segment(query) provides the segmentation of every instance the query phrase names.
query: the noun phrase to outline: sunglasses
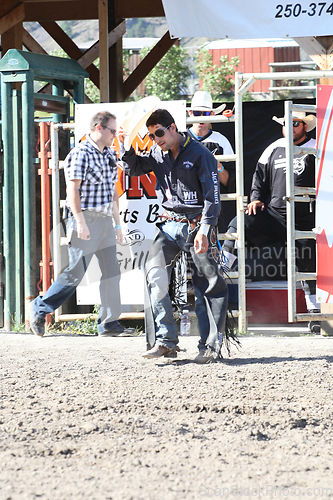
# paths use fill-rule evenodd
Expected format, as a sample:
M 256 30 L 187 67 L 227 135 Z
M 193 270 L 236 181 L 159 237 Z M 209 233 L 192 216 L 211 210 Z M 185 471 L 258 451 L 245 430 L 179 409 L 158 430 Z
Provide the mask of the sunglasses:
M 210 116 L 211 112 L 209 111 L 193 111 L 193 115 L 196 116 Z
M 304 124 L 305 122 L 301 120 L 294 120 L 293 123 L 293 127 L 295 127 L 295 128 L 299 126 L 301 122 L 302 123 Z M 284 125 L 285 127 L 285 123 L 284 121 Z
M 116 129 L 112 129 L 106 126 L 101 126 L 106 129 L 107 129 L 115 136 L 117 132 Z
M 169 125 L 163 129 L 157 129 L 154 134 L 148 134 L 148 137 L 153 141 L 155 140 L 155 136 L 161 138 L 159 137 L 163 137 L 165 135 L 165 131 L 171 126 L 171 124 Z
M 301 120 L 294 120 L 293 123 L 293 127 L 297 127 L 301 124 L 299 123 L 303 123 L 304 124 L 305 122 Z

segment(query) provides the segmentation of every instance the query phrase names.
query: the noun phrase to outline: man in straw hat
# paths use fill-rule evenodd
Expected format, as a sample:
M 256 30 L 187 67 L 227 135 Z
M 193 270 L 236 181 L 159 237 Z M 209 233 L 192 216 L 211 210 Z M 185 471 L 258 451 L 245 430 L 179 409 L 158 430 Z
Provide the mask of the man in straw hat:
M 276 141 L 266 148 L 259 159 L 253 176 L 250 199 L 245 216 L 245 234 L 248 245 L 252 247 L 263 247 L 270 244 L 280 242 L 286 242 L 286 186 L 286 141 L 285 137 Z M 293 165 L 295 186 L 310 187 L 315 187 L 315 157 L 310 154 L 298 153 L 294 155 Z M 293 126 L 293 141 L 294 145 L 314 148 L 316 141 L 306 134 L 316 127 L 316 119 L 314 115 L 307 115 L 303 112 L 292 112 Z M 296 262 L 300 272 L 315 272 L 316 267 L 315 258 L 315 241 L 310 239 L 296 240 Z M 295 222 L 296 230 L 305 231 L 311 231 L 315 226 L 314 199 L 307 203 L 295 203 Z M 302 281 L 308 313 L 320 312 L 320 308 L 316 300 L 316 284 L 315 280 Z M 234 254 L 234 241 L 226 240 L 223 245 L 223 267 L 226 273 L 230 270 L 236 258 Z M 320 333 L 320 322 L 312 321 L 308 324 L 312 333 Z M 237 218 L 234 218 L 229 224 L 228 232 L 237 233 Z M 283 126 L 282 132 L 285 136 L 285 119 L 275 117 L 271 118 Z
M 67 193 L 65 216 L 67 220 L 67 229 L 69 265 L 55 280 L 44 296 L 39 296 L 30 303 L 30 327 L 34 334 L 42 337 L 45 332 L 45 316 L 58 308 L 73 294 L 84 275 L 93 255 L 97 257 L 101 272 L 100 291 L 101 303 L 97 324 L 98 334 L 102 336 L 130 336 L 135 333 L 134 328 L 126 329 L 118 321 L 121 311 L 119 287 L 120 275 L 119 265 L 116 256 L 116 238 L 121 244 L 122 238 L 118 207 L 118 198 L 115 186 L 118 174 L 116 153 L 110 146 L 113 142 L 117 129 L 116 117 L 108 111 L 102 111 L 93 116 L 90 123 L 91 133 L 78 146 L 72 149 L 65 159 L 65 170 Z M 111 224 L 114 219 L 115 227 Z
M 228 300 L 228 290 L 219 267 L 219 254 L 217 246 L 216 227 L 221 205 L 220 201 L 217 162 L 213 156 L 202 144 L 192 139 L 189 133 L 180 134 L 172 116 L 166 109 L 156 109 L 146 122 L 150 138 L 156 142 L 150 149 L 149 155 L 137 156 L 133 148 L 123 154 L 121 159 L 127 164 L 126 171 L 130 176 L 141 176 L 153 170 L 156 177 L 156 192 L 159 200 L 165 211 L 158 226 L 158 231 L 150 249 L 146 269 L 145 326 L 148 351 L 142 356 L 149 358 L 176 357 L 178 348 L 178 334 L 169 293 L 169 283 L 175 259 L 180 252 L 185 251 L 191 263 L 193 283 L 196 289 L 196 312 L 200 334 L 199 353 L 195 360 L 199 363 L 205 363 L 219 356 L 220 350 L 219 338 L 226 332 L 226 320 Z M 118 135 L 120 143 L 124 142 L 126 133 L 122 130 Z
M 200 142 L 206 147 L 215 155 L 230 155 L 235 154 L 228 139 L 220 133 L 212 130 L 211 124 L 207 122 L 202 123 L 194 123 L 188 130 L 192 137 Z M 226 105 L 224 104 L 214 109 L 211 94 L 207 91 L 196 91 L 193 96 L 191 106 L 188 111 L 190 117 L 207 116 L 211 116 L 219 114 L 225 109 Z M 220 186 L 220 192 L 224 194 L 228 192 L 228 187 L 230 180 L 235 178 L 235 170 L 228 163 L 228 169 L 220 162 L 218 162 L 218 167 Z M 219 231 L 225 231 L 228 220 L 224 215 L 223 205 L 222 207 L 218 222 L 218 227 Z

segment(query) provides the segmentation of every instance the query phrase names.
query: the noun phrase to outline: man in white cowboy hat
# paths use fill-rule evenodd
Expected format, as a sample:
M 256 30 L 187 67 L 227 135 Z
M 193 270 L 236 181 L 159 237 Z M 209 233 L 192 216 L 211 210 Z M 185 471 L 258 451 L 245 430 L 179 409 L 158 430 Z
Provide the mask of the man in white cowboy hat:
M 194 123 L 189 129 L 190 136 L 199 141 L 215 155 L 230 155 L 235 154 L 228 139 L 220 133 L 212 130 L 210 123 L 204 123 Z M 224 104 L 214 109 L 211 94 L 207 91 L 196 91 L 193 96 L 191 106 L 188 111 L 190 117 L 207 116 L 212 116 L 220 113 L 225 109 L 226 105 Z M 220 186 L 220 191 L 224 194 L 228 192 L 228 186 L 230 179 L 235 177 L 235 170 L 231 168 L 229 163 L 227 168 L 219 161 L 218 166 Z M 223 206 L 222 207 L 218 223 L 219 231 L 225 232 L 227 220 L 225 220 Z
M 286 243 L 286 202 L 284 198 L 286 194 L 286 140 L 283 136 L 265 149 L 258 161 L 253 177 L 249 203 L 245 216 L 245 235 L 248 246 L 259 247 L 279 242 Z M 312 148 L 316 145 L 316 140 L 306 134 L 316 127 L 316 119 L 314 115 L 307 115 L 303 112 L 292 112 L 294 145 Z M 298 153 L 294 155 L 293 165 L 295 186 L 310 187 L 315 187 L 315 157 L 310 154 Z M 315 272 L 316 267 L 315 256 L 315 240 L 296 240 L 296 259 L 299 272 Z M 309 203 L 296 203 L 295 208 L 295 222 L 296 230 L 305 231 L 311 231 L 315 226 L 314 199 Z M 308 312 L 320 312 L 320 308 L 316 300 L 316 283 L 313 279 L 302 283 L 305 295 Z M 223 245 L 224 270 L 228 272 L 236 259 L 234 252 L 234 241 L 226 240 Z M 320 323 L 312 321 L 308 324 L 312 333 L 320 333 Z M 234 218 L 229 224 L 228 232 L 237 232 L 237 218 Z M 275 117 L 271 118 L 283 126 L 282 132 L 285 136 L 285 118 L 279 118 Z

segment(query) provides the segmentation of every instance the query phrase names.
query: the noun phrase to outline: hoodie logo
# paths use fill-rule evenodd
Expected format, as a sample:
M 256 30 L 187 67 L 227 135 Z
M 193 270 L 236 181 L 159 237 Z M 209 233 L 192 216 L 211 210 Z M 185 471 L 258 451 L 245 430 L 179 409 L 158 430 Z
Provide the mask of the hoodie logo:
M 184 203 L 187 204 L 198 204 L 198 196 L 196 191 L 184 191 Z
M 298 157 L 294 157 L 293 162 L 293 168 L 294 174 L 299 175 L 300 175 L 304 172 L 305 168 L 305 164 L 306 158 L 309 155 L 305 155 Z M 281 169 L 283 169 L 284 174 L 286 171 L 286 158 L 282 158 L 280 159 L 276 159 L 274 162 L 274 167 L 276 170 Z
M 193 163 L 189 161 L 185 161 L 184 163 L 183 161 L 183 166 L 184 164 L 185 168 L 189 169 L 189 168 L 193 167 Z

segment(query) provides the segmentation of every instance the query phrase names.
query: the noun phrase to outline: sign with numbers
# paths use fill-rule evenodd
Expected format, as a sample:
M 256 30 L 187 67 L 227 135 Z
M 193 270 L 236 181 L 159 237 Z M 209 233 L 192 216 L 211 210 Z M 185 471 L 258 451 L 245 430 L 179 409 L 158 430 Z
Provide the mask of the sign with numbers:
M 172 38 L 185 37 L 200 37 L 246 39 L 257 38 L 321 36 L 332 35 L 333 11 L 333 2 L 329 1 L 294 0 L 273 1 L 255 0 L 248 2 L 241 0 L 235 0 L 231 2 L 226 0 L 162 0 L 168 24 L 170 34 Z

